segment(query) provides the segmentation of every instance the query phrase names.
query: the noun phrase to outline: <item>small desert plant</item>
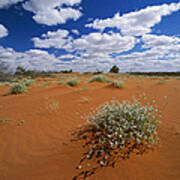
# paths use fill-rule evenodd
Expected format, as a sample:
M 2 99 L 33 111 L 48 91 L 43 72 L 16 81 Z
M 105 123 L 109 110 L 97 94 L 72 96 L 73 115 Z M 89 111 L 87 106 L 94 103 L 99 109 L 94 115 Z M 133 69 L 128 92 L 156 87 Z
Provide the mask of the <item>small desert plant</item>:
M 121 81 L 114 80 L 111 84 L 113 87 L 122 89 L 123 87 L 124 89 L 124 83 L 125 82 Z
M 89 72 L 84 72 L 83 75 L 91 75 L 93 73 Z
M 71 86 L 75 86 L 79 85 L 80 81 L 79 83 L 78 79 L 74 78 L 70 78 L 67 82 L 67 85 Z
M 5 86 L 5 83 L 4 82 L 0 82 L 0 86 Z
M 24 79 L 19 83 L 22 83 L 26 86 L 30 86 L 35 83 L 35 80 L 32 80 Z
M 48 96 L 46 98 L 45 96 L 45 101 L 46 105 L 45 103 L 46 109 L 47 110 L 50 112 L 57 112 L 59 109 L 59 102 L 55 100 L 55 99 Z
M 98 76 L 94 76 L 93 78 L 89 80 L 89 83 L 96 82 L 94 81 L 99 82 L 109 82 L 111 80 L 108 80 L 105 76 L 99 75 Z
M 166 80 L 161 80 L 156 83 L 158 84 L 165 84 L 166 82 Z
M 154 145 L 159 144 L 159 139 L 157 134 L 157 130 L 161 122 L 158 119 L 158 110 L 156 106 L 148 104 L 144 105 L 140 102 L 134 98 L 134 102 L 129 102 L 123 101 L 123 103 L 113 100 L 109 103 L 108 101 L 103 105 L 99 106 L 93 113 L 86 117 L 87 122 L 90 123 L 86 127 L 81 129 L 76 135 L 77 139 L 73 140 L 81 140 L 85 141 L 83 147 L 87 148 L 87 150 L 84 154 L 79 164 L 76 168 L 79 171 L 77 176 L 73 177 L 76 179 L 81 176 L 85 179 L 90 176 L 94 174 L 99 168 L 111 166 L 114 168 L 119 159 L 129 159 L 131 153 L 142 154 L 148 150 L 153 149 Z M 92 164 L 86 162 L 90 162 L 92 159 Z
M 63 80 L 59 80 L 58 83 L 58 84 L 63 85 L 64 83 L 64 81 Z
M 158 76 L 149 76 L 150 79 L 160 79 L 160 77 Z
M 51 81 L 47 81 L 46 84 L 49 85 L 53 84 L 53 82 Z
M 49 82 L 50 78 L 45 78 L 45 81 L 48 82 Z
M 89 87 L 83 86 L 84 87 L 80 87 L 79 89 L 76 90 L 79 91 L 86 91 L 90 89 Z
M 11 119 L 7 118 L 6 119 L 0 120 L 0 123 L 11 121 Z
M 41 84 L 37 87 L 42 87 L 42 88 L 47 86 L 45 84 Z
M 16 78 L 11 81 L 14 83 L 18 83 L 20 81 L 18 80 L 20 79 Z
M 78 102 L 83 103 L 89 103 L 91 100 L 91 98 L 83 96 L 84 97 L 81 97 L 78 101 Z
M 25 121 L 23 120 L 19 121 L 17 123 L 18 126 L 22 126 L 20 125 L 24 124 Z
M 27 91 L 27 89 L 24 83 L 16 83 L 11 85 L 10 93 L 13 94 L 19 94 Z

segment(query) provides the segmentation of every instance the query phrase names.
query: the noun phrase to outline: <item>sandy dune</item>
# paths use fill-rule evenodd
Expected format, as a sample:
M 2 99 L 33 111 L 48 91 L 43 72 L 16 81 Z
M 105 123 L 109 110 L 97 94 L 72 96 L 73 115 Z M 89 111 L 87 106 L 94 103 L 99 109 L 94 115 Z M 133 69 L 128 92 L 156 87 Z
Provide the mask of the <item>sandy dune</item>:
M 132 155 L 130 160 L 121 161 L 116 168 L 106 168 L 89 178 L 93 180 L 180 180 L 180 81 L 174 78 L 161 85 L 157 84 L 157 80 L 152 80 L 148 79 L 138 80 L 128 79 L 125 83 L 125 89 L 114 89 L 109 87 L 107 83 L 93 83 L 89 84 L 85 82 L 76 87 L 66 87 L 62 85 L 52 84 L 46 87 L 38 87 L 36 84 L 31 87 L 27 93 L 20 95 L 11 95 L 3 96 L 7 93 L 8 88 L 4 86 L 0 87 L 0 113 L 1 119 L 10 117 L 11 121 L 0 124 L 0 180 L 71 180 L 76 173 L 75 168 L 79 161 L 83 150 L 80 143 L 69 143 L 71 136 L 71 132 L 84 123 L 80 116 L 91 111 L 91 108 L 94 108 L 108 100 L 110 100 L 114 97 L 121 101 L 129 99 L 133 96 L 137 96 L 145 92 L 149 100 L 155 99 L 161 108 L 164 96 L 168 96 L 168 105 L 164 111 L 163 122 L 159 130 L 159 135 L 162 145 L 157 149 L 142 156 Z M 18 127 L 17 122 L 24 120 L 23 124 Z

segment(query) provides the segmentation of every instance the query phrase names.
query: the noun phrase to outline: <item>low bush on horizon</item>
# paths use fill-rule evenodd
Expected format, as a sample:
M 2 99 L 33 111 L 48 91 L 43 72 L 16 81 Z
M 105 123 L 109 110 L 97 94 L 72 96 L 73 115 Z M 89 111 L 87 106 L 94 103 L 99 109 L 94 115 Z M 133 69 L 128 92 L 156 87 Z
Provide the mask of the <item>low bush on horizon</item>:
M 10 92 L 12 94 L 20 94 L 27 91 L 27 88 L 25 84 L 23 83 L 15 83 L 11 85 Z
M 83 72 L 83 75 L 91 75 L 93 73 L 91 72 Z
M 68 74 L 73 72 L 71 68 L 70 70 L 63 70 L 59 72 L 62 73 Z
M 72 86 L 76 86 L 80 84 L 80 83 L 77 78 L 71 78 L 67 81 L 67 85 Z
M 88 123 L 87 126 L 81 127 L 78 131 L 74 133 L 75 137 L 74 141 L 83 140 L 83 146 L 86 150 L 81 159 L 78 166 L 76 168 L 78 172 L 76 176 L 72 179 L 74 180 L 81 178 L 85 179 L 94 174 L 101 168 L 108 167 L 113 167 L 122 159 L 129 159 L 131 154 L 133 153 L 142 155 L 149 150 L 153 150 L 155 146 L 160 143 L 157 131 L 161 121 L 158 120 L 160 113 L 155 104 L 151 105 L 147 103 L 144 104 L 135 99 L 133 102 L 128 101 L 124 101 L 121 103 L 118 101 L 113 100 L 104 104 L 100 106 L 88 116 L 85 118 Z
M 98 75 L 96 76 L 95 76 L 89 80 L 89 83 L 96 82 L 109 82 L 111 81 L 104 76 L 102 75 Z
M 113 87 L 121 89 L 124 88 L 124 82 L 123 81 L 119 81 L 115 80 L 111 83 L 112 87 Z

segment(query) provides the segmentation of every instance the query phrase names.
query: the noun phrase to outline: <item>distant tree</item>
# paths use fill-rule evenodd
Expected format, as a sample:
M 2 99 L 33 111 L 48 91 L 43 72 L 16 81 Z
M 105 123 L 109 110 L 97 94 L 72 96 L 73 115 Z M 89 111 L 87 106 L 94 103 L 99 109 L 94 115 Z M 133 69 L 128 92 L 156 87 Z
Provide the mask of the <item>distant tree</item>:
M 113 66 L 112 67 L 109 72 L 112 73 L 118 73 L 119 71 L 119 67 L 115 65 Z
M 99 70 L 99 69 L 95 69 L 97 70 L 92 74 L 96 75 L 101 74 L 104 72 Z
M 70 70 L 63 70 L 59 72 L 61 73 L 72 73 L 73 72 L 71 68 Z
M 26 71 L 23 67 L 18 66 L 16 69 L 15 75 L 24 75 Z

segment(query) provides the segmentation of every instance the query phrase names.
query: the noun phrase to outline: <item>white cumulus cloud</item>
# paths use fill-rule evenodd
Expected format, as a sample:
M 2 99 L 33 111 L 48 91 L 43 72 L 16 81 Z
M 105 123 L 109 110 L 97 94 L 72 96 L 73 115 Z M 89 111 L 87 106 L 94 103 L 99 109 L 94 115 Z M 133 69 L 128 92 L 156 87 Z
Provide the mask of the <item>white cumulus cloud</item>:
M 112 34 L 104 33 L 100 33 L 96 32 L 98 33 L 91 33 L 87 35 L 83 35 L 82 37 L 75 40 L 74 40 L 73 44 L 75 49 L 80 50 L 85 50 L 90 53 L 111 53 L 119 53 L 127 51 L 133 48 L 137 41 L 134 37 L 130 36 L 122 36 L 118 33 L 110 33 Z
M 23 2 L 25 0 L 0 0 L 0 8 L 5 8 L 11 5 L 15 4 L 19 2 Z
M 0 38 L 2 38 L 8 35 L 8 31 L 1 23 L 0 25 Z
M 32 39 L 34 43 L 35 47 L 42 48 L 48 48 L 53 47 L 59 49 L 64 48 L 65 45 L 70 41 L 71 41 L 71 37 L 68 37 L 69 32 L 66 30 L 62 30 L 60 29 L 56 31 L 50 31 L 45 34 L 44 34 L 40 37 L 42 38 L 36 37 Z
M 81 0 L 30 0 L 23 4 L 24 9 L 25 9 L 34 13 L 33 19 L 38 23 L 41 24 L 45 24 L 49 26 L 66 23 L 67 20 L 72 19 L 76 21 L 78 19 L 82 16 L 82 14 L 79 10 L 72 7 L 68 7 L 64 8 L 62 7 L 63 5 L 72 6 L 76 5 L 81 3 Z
M 143 47 L 146 48 L 158 47 L 162 47 L 166 49 L 169 46 L 174 46 L 174 48 L 179 44 L 180 46 L 180 38 L 173 36 L 159 35 L 147 34 L 142 36 L 142 40 L 144 44 Z
M 163 16 L 166 16 L 171 14 L 172 13 L 180 10 L 180 3 L 173 3 L 169 4 L 165 4 L 157 6 L 150 6 L 145 8 L 138 11 L 128 13 L 121 16 L 120 15 L 119 13 L 115 14 L 114 17 L 105 19 L 97 19 L 93 21 L 95 22 L 86 25 L 86 27 L 89 27 L 97 29 L 103 30 L 108 27 L 112 28 L 115 27 L 121 30 L 122 34 L 125 35 L 140 36 L 151 32 L 151 28 L 157 24 L 161 22 Z
M 79 35 L 80 34 L 78 30 L 77 29 L 73 29 L 71 30 L 72 32 L 73 33 L 77 35 Z
M 75 51 L 81 55 L 85 58 L 95 57 L 99 57 L 103 58 L 103 56 L 108 58 L 110 54 L 115 53 L 119 53 L 127 51 L 132 49 L 138 41 L 137 39 L 132 36 L 122 36 L 118 33 L 102 33 L 96 32 L 85 35 L 83 35 L 80 37 L 76 39 L 70 36 L 68 31 L 60 29 L 56 31 L 50 31 L 46 34 L 42 34 L 41 38 L 37 37 L 33 38 L 32 40 L 34 41 L 35 47 L 42 48 L 48 48 L 53 47 L 59 49 L 63 49 L 67 51 L 68 52 L 73 52 Z

